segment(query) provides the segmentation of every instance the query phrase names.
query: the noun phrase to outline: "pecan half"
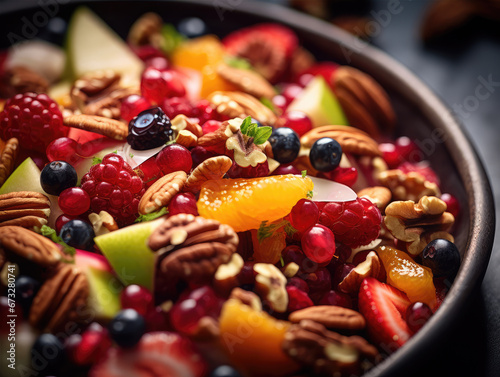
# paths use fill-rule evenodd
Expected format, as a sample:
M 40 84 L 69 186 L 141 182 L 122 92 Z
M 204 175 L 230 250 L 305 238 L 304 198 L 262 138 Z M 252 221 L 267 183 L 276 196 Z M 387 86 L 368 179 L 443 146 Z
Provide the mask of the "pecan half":
M 16 66 L 7 69 L 3 72 L 0 78 L 0 98 L 10 98 L 17 94 L 29 92 L 40 93 L 46 93 L 49 87 L 49 82 L 37 73 L 23 66 Z
M 366 277 L 373 277 L 376 279 L 380 280 L 383 275 L 384 269 L 380 260 L 376 253 L 373 251 L 369 252 L 364 261 L 358 264 L 355 268 L 351 270 L 345 278 L 339 283 L 338 287 L 342 292 L 354 295 L 357 295 L 362 282 Z
M 3 149 L 0 156 L 0 186 L 2 186 L 13 171 L 14 169 L 15 162 L 17 158 L 19 150 L 19 142 L 17 138 L 12 138 L 7 141 Z
M 403 201 L 393 202 L 387 206 L 384 222 L 386 227 L 396 239 L 407 243 L 407 249 L 410 254 L 415 255 L 420 254 L 427 244 L 431 241 L 438 238 L 443 238 L 453 242 L 454 238 L 448 232 L 454 222 L 454 217 L 451 213 L 446 212 L 447 206 L 445 202 L 438 198 L 433 196 L 423 196 L 416 205 L 414 201 Z
M 368 199 L 374 204 L 375 204 L 380 211 L 384 211 L 385 207 L 390 203 L 392 196 L 392 192 L 388 188 L 380 186 L 371 186 L 373 187 L 368 187 L 361 190 L 357 192 L 358 197 L 363 197 Z
M 53 275 L 44 282 L 34 299 L 29 315 L 29 321 L 31 325 L 43 331 L 53 332 L 58 330 L 62 330 L 65 324 L 69 321 L 81 322 L 81 313 L 84 313 L 89 295 L 89 285 L 85 274 L 79 270 L 76 266 L 63 263 L 58 267 Z
M 290 314 L 289 320 L 294 323 L 298 323 L 303 320 L 311 320 L 321 324 L 327 328 L 343 330 L 361 330 L 366 326 L 366 322 L 363 316 L 356 311 L 338 306 L 330 305 L 320 305 L 318 306 L 314 306 L 298 310 Z
M 166 175 L 157 180 L 154 184 L 149 187 L 142 197 L 139 203 L 139 214 L 147 214 L 158 210 L 167 206 L 174 195 L 181 191 L 185 184 L 187 179 L 187 174 L 183 171 L 178 171 Z
M 335 93 L 349 121 L 349 123 L 365 131 L 370 135 L 375 138 L 379 136 L 381 130 L 391 130 L 395 127 L 396 117 L 388 96 L 384 89 L 370 76 L 354 68 L 346 66 L 342 66 L 337 69 L 332 79 Z
M 184 189 L 186 191 L 197 193 L 201 190 L 201 186 L 207 181 L 217 179 L 221 179 L 231 167 L 233 162 L 228 156 L 217 156 L 205 160 L 193 170 L 187 179 Z
M 235 86 L 239 90 L 259 99 L 266 98 L 270 100 L 276 95 L 276 92 L 271 84 L 257 72 L 247 69 L 241 69 L 230 66 L 226 64 L 220 64 L 217 68 L 217 72 L 221 77 Z
M 161 32 L 163 25 L 163 20 L 157 13 L 149 12 L 143 15 L 138 19 L 135 22 L 130 29 L 127 40 L 131 45 L 136 46 L 151 45 L 157 48 L 161 48 L 163 42 L 163 38 Z
M 100 134 L 116 140 L 122 141 L 125 140 L 128 134 L 128 125 L 120 121 L 99 116 L 83 114 L 78 114 L 76 115 L 71 115 L 64 118 L 63 122 L 65 126 L 79 129 Z
M 378 173 L 376 177 L 381 185 L 391 189 L 393 200 L 410 200 L 417 201 L 424 196 L 440 196 L 441 194 L 438 185 L 425 179 L 427 178 L 416 172 L 412 172 L 404 173 L 400 169 L 388 170 Z
M 50 213 L 50 200 L 43 194 L 35 192 L 21 191 L 23 192 L 14 192 L 7 194 L 0 195 L 0 226 L 18 225 L 27 228 L 40 227 L 46 224 Z
M 148 240 L 148 245 L 153 251 L 157 251 L 156 256 L 157 273 L 161 274 L 170 280 L 182 279 L 197 283 L 208 282 L 213 278 L 215 273 L 220 265 L 228 262 L 238 246 L 238 237 L 232 228 L 216 221 L 185 214 L 181 214 L 170 217 L 158 226 Z

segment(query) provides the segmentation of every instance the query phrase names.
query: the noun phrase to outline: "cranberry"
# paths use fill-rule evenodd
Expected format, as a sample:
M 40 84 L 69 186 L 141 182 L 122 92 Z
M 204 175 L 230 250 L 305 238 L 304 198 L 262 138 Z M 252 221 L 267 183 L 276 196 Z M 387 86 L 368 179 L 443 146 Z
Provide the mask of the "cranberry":
M 287 286 L 286 288 L 288 295 L 289 300 L 287 310 L 288 312 L 292 312 L 309 307 L 313 306 L 314 304 L 308 294 L 302 290 L 294 286 Z
M 157 48 L 150 45 L 145 45 L 143 46 L 132 46 L 132 49 L 137 56 L 143 61 L 145 62 L 155 57 L 164 57 L 164 56 L 163 52 L 158 49 Z
M 153 298 L 152 293 L 147 289 L 141 286 L 133 284 L 125 287 L 121 293 L 120 298 L 123 309 L 133 309 L 137 311 L 140 315 L 144 316 L 150 311 L 154 310 Z
M 326 292 L 332 289 L 331 282 L 331 276 L 329 271 L 326 268 L 322 267 L 313 272 L 308 274 L 304 276 L 304 280 L 305 280 L 309 287 L 309 295 L 315 302 L 320 300 Z
M 164 175 L 179 171 L 183 171 L 189 173 L 191 169 L 192 163 L 192 159 L 191 154 L 188 149 L 183 146 L 179 144 L 174 143 L 169 145 L 165 147 L 160 151 L 156 157 L 156 162 L 159 167 Z
M 346 245 L 342 243 L 336 243 L 336 249 L 335 254 L 338 258 L 339 261 L 344 262 L 348 260 L 352 253 L 352 249 Z
M 409 306 L 406 312 L 406 321 L 410 329 L 415 333 L 419 331 L 425 324 L 429 320 L 433 313 L 427 304 L 420 302 L 415 302 Z
M 447 207 L 447 211 L 449 212 L 456 218 L 459 216 L 460 212 L 460 205 L 458 200 L 452 195 L 448 193 L 443 193 L 441 196 L 441 200 L 442 200 L 446 203 Z
M 272 103 L 276 109 L 282 110 L 280 111 L 284 113 L 288 105 L 287 99 L 283 96 L 281 95 L 277 95 L 272 98 Z
M 351 272 L 351 270 L 355 268 L 355 265 L 351 263 L 343 263 L 339 265 L 338 265 L 335 271 L 333 276 L 332 285 L 333 287 L 337 287 L 340 282 Z
M 146 67 L 151 67 L 161 71 L 168 70 L 170 65 L 166 57 L 162 56 L 154 56 L 149 58 L 145 61 Z
M 287 103 L 288 104 L 289 104 L 296 98 L 300 95 L 303 90 L 302 86 L 295 84 L 292 83 L 288 84 L 284 84 L 282 87 L 281 93 L 280 94 L 286 99 Z
M 422 153 L 416 144 L 412 140 L 405 136 L 398 138 L 395 142 L 395 146 L 396 150 L 400 157 L 402 161 L 407 161 L 411 163 L 420 162 L 422 159 Z
M 255 166 L 250 165 L 247 167 L 243 167 L 239 166 L 235 161 L 227 173 L 226 173 L 229 178 L 252 178 L 263 177 L 269 175 L 269 166 L 267 160 L 266 162 L 260 163 Z
M 136 116 L 143 111 L 148 109 L 153 106 L 147 99 L 141 96 L 133 94 L 129 96 L 124 99 L 121 105 L 121 117 L 128 122 L 129 122 Z
M 352 187 L 356 183 L 358 176 L 358 172 L 356 168 L 352 167 L 346 168 L 342 168 L 340 166 L 329 172 L 320 173 L 319 177 L 324 178 Z
M 256 274 L 253 268 L 255 263 L 256 262 L 246 261 L 243 266 L 237 278 L 240 285 L 252 285 L 256 282 L 255 281 Z
M 99 324 L 94 322 L 81 334 L 74 334 L 68 337 L 65 342 L 65 350 L 71 362 L 79 366 L 85 366 L 93 364 L 100 360 L 111 346 L 111 341 L 109 337 L 108 331 Z
M 280 123 L 281 127 L 287 127 L 293 129 L 300 137 L 312 129 L 312 122 L 310 118 L 304 112 L 298 111 L 290 111 L 281 116 Z
M 87 192 L 80 188 L 76 187 L 72 187 L 64 190 L 60 195 L 58 199 L 58 203 L 60 207 L 64 214 L 71 216 L 77 216 L 82 214 L 89 210 L 90 206 L 90 198 Z
M 297 168 L 290 164 L 284 164 L 286 165 L 281 164 L 277 169 L 272 172 L 272 175 L 284 175 L 288 174 L 301 175 L 301 170 L 300 172 Z
M 191 112 L 190 117 L 196 118 L 198 119 L 198 123 L 202 124 L 210 120 L 213 120 L 216 115 L 216 113 L 213 108 L 211 103 L 207 100 L 201 100 L 196 103 Z
M 199 216 L 196 203 L 196 198 L 194 194 L 190 192 L 186 192 L 184 193 L 179 193 L 174 196 L 171 200 L 168 206 L 169 216 L 171 216 L 182 213 L 191 214 L 195 216 Z
M 302 250 L 299 246 L 295 245 L 288 245 L 282 252 L 282 257 L 285 264 L 291 263 L 293 262 L 302 267 L 303 263 L 306 258 L 306 257 Z
M 315 225 L 319 219 L 319 210 L 317 205 L 313 201 L 306 199 L 300 199 L 297 203 L 292 209 L 289 216 L 290 222 L 293 227 L 300 232 L 304 231 Z
M 161 307 L 156 307 L 147 312 L 144 317 L 146 324 L 146 332 L 161 331 L 165 331 L 167 328 L 167 322 L 165 314 Z
M 204 161 L 209 158 L 216 156 L 217 154 L 211 151 L 209 151 L 204 148 L 200 146 L 198 146 L 191 149 L 191 157 L 193 162 L 192 167 L 193 169 L 203 162 Z
M 163 102 L 165 98 L 178 97 L 184 97 L 186 93 L 185 88 L 179 76 L 175 71 L 167 70 L 159 70 L 150 66 L 144 72 L 141 79 L 141 91 L 143 96 L 152 103 L 159 104 Z
M 182 114 L 185 115 L 189 114 L 193 111 L 193 107 L 189 100 L 185 98 L 174 97 L 172 98 L 168 98 L 164 100 L 161 107 L 165 113 L 170 119 L 174 119 L 178 115 Z
M 331 290 L 323 296 L 319 302 L 319 305 L 329 305 L 340 306 L 345 308 L 352 309 L 353 307 L 353 303 L 351 298 L 348 294 L 335 290 Z
M 398 167 L 398 166 L 402 161 L 401 162 L 401 157 L 398 152 L 395 145 L 392 143 L 382 143 L 378 145 L 381 152 L 384 160 L 390 169 L 394 169 Z
M 57 161 L 64 161 L 69 163 L 73 165 L 80 160 L 80 156 L 78 156 L 76 152 L 78 147 L 78 143 L 74 140 L 70 138 L 66 137 L 62 137 L 56 139 L 50 143 L 47 147 L 46 152 L 47 157 L 50 162 Z
M 176 330 L 182 333 L 191 335 L 195 333 L 200 319 L 207 316 L 214 318 L 218 318 L 222 306 L 223 300 L 217 297 L 213 289 L 208 286 L 203 286 L 192 291 L 178 300 L 170 310 L 170 319 L 171 323 Z
M 202 127 L 203 133 L 204 135 L 210 133 L 214 132 L 219 129 L 222 123 L 222 122 L 215 120 L 209 120 L 204 123 L 203 123 Z
M 287 286 L 292 286 L 297 288 L 307 293 L 309 292 L 309 287 L 305 280 L 302 279 L 302 278 L 295 276 L 294 276 L 288 281 Z
M 307 257 L 313 261 L 321 265 L 325 265 L 329 263 L 335 252 L 335 238 L 333 232 L 325 226 L 317 224 L 310 228 L 303 233 L 301 240 L 302 249 Z

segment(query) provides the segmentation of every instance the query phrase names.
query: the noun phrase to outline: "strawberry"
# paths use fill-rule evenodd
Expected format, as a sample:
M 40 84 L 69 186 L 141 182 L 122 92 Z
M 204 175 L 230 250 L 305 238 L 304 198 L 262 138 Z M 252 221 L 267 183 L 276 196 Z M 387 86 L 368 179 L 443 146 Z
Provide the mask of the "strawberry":
M 411 332 L 406 322 L 405 318 L 407 309 L 411 303 L 405 294 L 387 284 L 381 282 L 371 277 L 363 279 L 359 292 L 359 299 L 358 304 L 361 314 L 365 317 L 369 334 L 372 339 L 380 348 L 389 353 L 393 352 L 403 345 L 410 337 Z
M 194 345 L 189 339 L 185 338 L 178 334 L 166 332 L 152 332 L 144 335 L 136 347 L 130 350 L 112 349 L 104 360 L 98 364 L 94 365 L 89 374 L 90 377 L 122 377 L 126 376 L 143 377 L 201 377 L 206 375 L 208 366 L 194 347 Z

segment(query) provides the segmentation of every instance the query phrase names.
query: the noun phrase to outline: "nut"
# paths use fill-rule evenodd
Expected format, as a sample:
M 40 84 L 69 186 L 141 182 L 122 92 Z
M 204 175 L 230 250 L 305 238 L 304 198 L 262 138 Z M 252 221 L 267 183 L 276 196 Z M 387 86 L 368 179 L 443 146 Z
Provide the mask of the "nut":
M 0 195 L 0 227 L 4 226 L 15 225 L 21 226 L 27 228 L 39 228 L 44 225 L 46 225 L 50 214 L 50 200 L 45 195 L 35 192 L 24 191 L 20 192 L 14 192 L 7 194 Z
M 388 188 L 380 186 L 375 186 L 371 187 L 367 187 L 357 192 L 358 197 L 362 197 L 366 198 L 376 205 L 379 210 L 383 212 L 385 208 L 390 202 L 392 197 L 392 193 Z
M 426 180 L 424 176 L 416 172 L 403 173 L 400 169 L 381 171 L 377 176 L 380 184 L 390 189 L 392 193 L 393 200 L 410 200 L 417 201 L 424 196 L 440 196 L 441 194 L 438 186 L 434 183 Z
M 416 205 L 413 201 L 401 201 L 393 202 L 387 206 L 384 222 L 386 227 L 396 239 L 406 242 L 408 252 L 414 256 L 420 254 L 427 244 L 431 241 L 438 238 L 443 238 L 453 242 L 454 238 L 448 231 L 454 223 L 454 216 L 450 213 L 446 211 L 447 207 L 445 202 L 438 198 L 433 196 L 423 196 Z
M 117 120 L 104 117 L 84 114 L 78 114 L 76 115 L 71 115 L 64 118 L 63 122 L 66 126 L 100 134 L 116 140 L 122 141 L 125 140 L 128 134 L 128 126 L 124 123 Z
M 333 376 L 351 373 L 358 376 L 362 359 L 374 360 L 378 354 L 377 349 L 360 336 L 344 336 L 326 329 L 322 324 L 309 320 L 303 320 L 298 324 L 293 325 L 287 332 L 284 340 L 282 344 L 282 349 L 288 356 L 309 368 L 313 368 L 315 373 L 322 375 Z
M 139 214 L 146 214 L 157 211 L 163 207 L 167 206 L 172 198 L 174 196 L 183 188 L 188 176 L 184 171 L 178 171 L 166 175 L 159 179 L 152 185 L 150 186 L 142 197 L 139 203 Z
M 361 130 L 353 127 L 347 126 L 328 125 L 312 129 L 301 137 L 301 145 L 305 148 L 311 148 L 315 141 L 324 137 L 328 137 L 336 140 L 341 145 L 343 152 L 358 155 L 376 157 L 381 155 L 377 142 L 368 135 L 368 134 Z
M 304 320 L 311 320 L 321 324 L 328 328 L 343 330 L 360 330 L 366 327 L 366 322 L 363 316 L 356 311 L 339 306 L 329 305 L 320 305 L 318 306 L 314 306 L 298 310 L 290 314 L 289 320 L 294 323 L 298 323 Z
M 371 251 L 367 255 L 365 260 L 357 265 L 355 268 L 350 271 L 346 277 L 342 280 L 338 286 L 339 290 L 343 291 L 344 293 L 351 294 L 357 294 L 361 285 L 362 281 L 367 277 L 373 277 L 376 279 L 380 280 L 384 270 L 381 262 L 379 258 L 375 252 Z
M 250 307 L 257 312 L 262 312 L 262 304 L 260 299 L 254 292 L 244 290 L 240 288 L 234 288 L 231 292 L 229 299 L 237 299 L 242 303 Z
M 234 253 L 228 263 L 220 265 L 215 273 L 214 278 L 213 285 L 215 290 L 221 294 L 225 296 L 229 294 L 233 289 L 239 285 L 238 276 L 242 269 L 244 264 L 244 260 L 238 253 Z
M 200 319 L 194 332 L 191 337 L 196 341 L 207 342 L 212 342 L 216 341 L 220 339 L 220 331 L 219 324 L 216 319 L 206 316 Z
M 64 325 L 70 321 L 82 322 L 81 314 L 86 312 L 84 311 L 89 295 L 89 285 L 85 274 L 79 270 L 76 266 L 62 263 L 52 276 L 45 281 L 36 295 L 33 301 L 29 315 L 29 321 L 32 326 L 43 331 L 52 332 L 63 329 Z
M 272 264 L 266 263 L 256 263 L 253 267 L 255 274 L 256 272 L 255 283 L 255 289 L 258 294 L 269 303 L 270 306 L 275 312 L 282 313 L 286 312 L 288 304 L 288 296 L 286 288 L 287 279 L 277 267 Z
M 285 277 L 287 278 L 291 278 L 293 277 L 298 273 L 300 269 L 299 265 L 294 262 L 291 262 L 282 268 L 282 271 Z
M 191 131 L 185 130 L 181 130 L 177 135 L 175 142 L 185 147 L 186 148 L 191 148 L 197 146 L 198 142 L 198 140 L 197 136 L 192 133 Z
M 161 274 L 169 280 L 182 279 L 197 283 L 206 283 L 210 282 L 220 265 L 229 262 L 238 245 L 238 237 L 232 228 L 216 221 L 185 214 L 179 214 L 164 220 L 155 230 L 148 240 L 149 247 L 156 252 L 157 273 Z
M 250 166 L 254 167 L 268 161 L 266 153 L 264 151 L 266 144 L 259 145 L 255 145 L 252 138 L 242 133 L 240 129 L 243 119 L 239 118 L 230 120 L 225 132 L 228 137 L 226 141 L 226 154 L 232 157 L 236 164 L 241 167 L 246 167 Z
M 203 135 L 203 131 L 200 125 L 190 120 L 186 115 L 180 114 L 175 117 L 175 118 L 171 120 L 171 128 L 177 136 L 179 132 L 183 130 L 189 131 L 194 134 L 197 138 L 201 138 Z
M 109 233 L 113 231 L 118 230 L 118 226 L 116 222 L 112 216 L 108 212 L 104 211 L 100 211 L 99 214 L 93 213 L 89 214 L 88 218 L 92 225 L 94 230 L 95 235 L 98 236 Z
M 19 142 L 17 138 L 12 138 L 7 141 L 3 149 L 0 153 L 0 186 L 2 186 L 13 171 L 14 169 L 15 162 L 17 158 L 19 150 Z
M 15 66 L 6 69 L 0 77 L 0 98 L 11 98 L 17 94 L 29 92 L 40 93 L 47 93 L 49 86 L 49 82 L 37 73 L 23 66 Z
M 131 45 L 136 46 L 152 45 L 157 48 L 161 48 L 163 43 L 163 38 L 161 33 L 163 25 L 163 20 L 157 13 L 149 12 L 137 19 L 130 29 L 127 40 Z
M 218 114 L 233 118 L 240 117 L 245 118 L 249 116 L 260 121 L 263 125 L 272 126 L 276 123 L 277 119 L 276 115 L 267 107 L 256 98 L 246 93 L 234 91 L 230 92 L 217 91 L 209 95 L 207 99 L 215 106 L 215 109 Z
M 217 68 L 217 73 L 224 79 L 243 92 L 259 99 L 265 98 L 271 100 L 276 94 L 276 92 L 271 84 L 262 76 L 258 73 L 249 69 L 241 69 L 230 66 L 226 64 L 220 64 Z
M 202 184 L 210 180 L 221 179 L 232 166 L 232 160 L 226 156 L 217 156 L 205 160 L 193 170 L 187 179 L 187 180 L 183 190 L 195 193 L 200 192 Z
M 395 127 L 396 117 L 387 94 L 381 86 L 370 76 L 352 67 L 342 66 L 337 69 L 333 77 L 333 85 L 335 93 L 348 119 L 349 123 L 365 131 L 374 138 L 378 138 L 380 131 L 385 129 L 391 130 Z
M 220 154 L 225 154 L 226 150 L 226 141 L 232 134 L 233 133 L 228 131 L 226 135 L 226 131 L 229 126 L 229 122 L 225 120 L 221 125 L 216 131 L 209 133 L 198 138 L 198 145 L 210 151 Z

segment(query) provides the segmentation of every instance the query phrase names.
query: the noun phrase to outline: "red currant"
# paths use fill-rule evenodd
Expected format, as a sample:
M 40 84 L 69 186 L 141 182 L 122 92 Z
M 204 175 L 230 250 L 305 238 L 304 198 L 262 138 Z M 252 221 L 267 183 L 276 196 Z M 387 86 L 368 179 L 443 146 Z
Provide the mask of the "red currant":
M 302 249 L 307 257 L 313 261 L 321 265 L 325 265 L 330 262 L 335 252 L 335 238 L 333 232 L 325 226 L 317 224 L 310 228 L 303 233 L 301 240 Z
M 141 286 L 133 284 L 124 288 L 120 296 L 121 303 L 123 309 L 133 309 L 139 313 L 140 315 L 145 316 L 149 312 L 154 310 L 154 306 L 152 293 L 147 289 Z
M 64 161 L 69 163 L 73 166 L 80 158 L 76 152 L 78 147 L 78 143 L 74 140 L 70 138 L 66 137 L 61 137 L 53 141 L 47 146 L 46 153 L 47 157 L 50 162 L 57 161 Z
M 189 114 L 193 111 L 193 107 L 189 100 L 185 98 L 177 97 L 168 98 L 163 101 L 161 107 L 165 113 L 170 119 L 174 119 L 177 115 L 181 115 L 181 114 L 185 115 Z
M 358 176 L 358 172 L 356 168 L 352 167 L 346 168 L 339 167 L 329 172 L 319 174 L 319 177 L 324 178 L 352 187 L 356 183 Z
M 217 155 L 215 152 L 209 151 L 204 148 L 200 146 L 198 146 L 191 149 L 191 156 L 193 163 L 192 162 L 192 167 L 193 169 L 207 159 L 213 157 Z
M 384 160 L 387 164 L 390 169 L 394 169 L 398 167 L 398 166 L 402 161 L 401 157 L 394 143 L 382 143 L 380 144 L 379 145 L 379 149 L 382 153 L 382 156 Z
M 73 216 L 77 216 L 82 214 L 89 210 L 90 206 L 90 198 L 87 192 L 80 188 L 76 187 L 72 187 L 64 190 L 59 196 L 58 203 L 61 209 L 66 215 Z
M 290 111 L 282 115 L 280 119 L 280 127 L 287 127 L 293 129 L 300 137 L 312 129 L 312 122 L 310 118 L 304 113 L 300 111 Z
M 161 71 L 169 69 L 170 65 L 166 57 L 162 56 L 154 56 L 149 58 L 145 61 L 146 67 L 151 67 Z
M 302 278 L 295 276 L 294 276 L 288 281 L 287 286 L 292 286 L 296 287 L 301 290 L 307 293 L 309 292 L 309 287 L 305 280 L 302 279 Z
M 303 90 L 302 86 L 295 84 L 291 83 L 289 84 L 284 84 L 281 91 L 281 95 L 286 99 L 288 105 L 289 104 L 294 100 L 294 99 L 298 97 Z
M 272 175 L 285 175 L 290 174 L 301 175 L 301 171 L 300 171 L 294 166 L 290 164 L 285 164 L 287 165 L 280 165 L 277 169 L 272 172 Z
M 460 205 L 457 199 L 452 195 L 448 193 L 443 193 L 441 196 L 441 200 L 443 200 L 447 205 L 447 211 L 449 212 L 456 218 L 459 216 L 460 212 Z
M 306 292 L 294 286 L 287 286 L 286 289 L 289 299 L 287 310 L 288 312 L 292 312 L 313 306 L 314 304 L 313 302 Z
M 302 232 L 313 226 L 318 222 L 319 216 L 319 210 L 317 206 L 313 201 L 306 199 L 300 199 L 297 203 L 292 209 L 289 216 L 290 222 L 293 227 L 300 232 Z
M 168 206 L 169 216 L 171 216 L 182 213 L 191 214 L 198 217 L 198 212 L 196 204 L 196 198 L 194 194 L 190 192 L 186 192 L 184 193 L 179 193 L 174 196 L 171 200 Z
M 135 95 L 131 95 L 124 99 L 121 105 L 121 117 L 128 122 L 129 122 L 136 116 L 141 112 L 148 109 L 152 106 L 150 102 L 145 98 L 141 96 L 133 94 Z
M 196 118 L 198 119 L 198 123 L 202 124 L 210 120 L 213 120 L 216 113 L 213 108 L 211 103 L 207 100 L 199 100 L 193 108 L 190 114 L 190 117 Z
M 288 105 L 287 99 L 283 96 L 281 95 L 277 95 L 273 97 L 271 101 L 275 108 L 279 109 L 282 113 L 285 112 L 286 109 Z
M 204 135 L 210 133 L 214 132 L 219 129 L 222 123 L 222 122 L 215 120 L 209 120 L 204 123 L 203 123 L 202 127 L 203 133 Z
M 317 269 L 317 270 L 306 275 L 304 275 L 304 279 L 309 287 L 309 295 L 313 301 L 317 302 L 323 297 L 325 293 L 331 289 L 331 273 L 325 268 L 321 267 Z
M 402 160 L 402 162 L 405 161 L 412 163 L 420 162 L 422 159 L 422 153 L 416 144 L 409 138 L 405 136 L 398 138 L 395 142 L 395 147 Z
M 108 331 L 99 324 L 94 322 L 81 334 L 74 334 L 68 337 L 65 342 L 65 349 L 71 362 L 79 366 L 85 366 L 93 364 L 100 360 L 111 346 L 111 341 L 109 337 Z
M 186 93 L 185 88 L 178 74 L 174 71 L 166 70 L 162 71 L 152 67 L 148 67 L 144 72 L 141 79 L 141 91 L 143 96 L 152 103 L 158 104 L 162 103 L 164 99 L 172 97 L 184 97 Z
M 323 296 L 319 302 L 320 305 L 329 305 L 340 306 L 345 308 L 352 309 L 353 307 L 353 303 L 351 297 L 345 293 L 335 290 L 331 290 Z
M 416 302 L 409 306 L 406 312 L 406 321 L 410 329 L 415 333 L 419 331 L 425 324 L 429 320 L 433 313 L 429 306 L 424 303 L 420 302 Z
M 156 162 L 159 167 L 164 175 L 174 172 L 179 171 L 183 171 L 189 173 L 191 169 L 192 165 L 192 159 L 191 154 L 188 149 L 183 146 L 179 144 L 174 143 L 167 146 L 160 151 L 156 157 Z

